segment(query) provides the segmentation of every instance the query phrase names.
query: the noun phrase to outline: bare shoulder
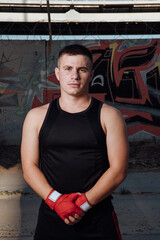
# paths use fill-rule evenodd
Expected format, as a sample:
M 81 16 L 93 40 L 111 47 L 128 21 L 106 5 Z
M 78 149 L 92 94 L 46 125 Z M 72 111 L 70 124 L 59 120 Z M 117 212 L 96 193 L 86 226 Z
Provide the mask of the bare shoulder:
M 102 107 L 102 116 L 103 114 L 105 118 L 109 119 L 116 118 L 114 117 L 119 118 L 123 118 L 121 112 L 116 108 L 109 105 L 105 103 L 104 103 Z
M 101 122 L 104 129 L 109 128 L 110 126 L 114 127 L 115 126 L 120 125 L 125 127 L 125 122 L 123 117 L 120 111 L 114 107 L 111 106 L 105 103 L 104 103 L 102 107 L 101 114 Z
M 41 115 L 42 115 L 47 111 L 49 104 L 44 104 L 46 105 L 42 105 L 42 106 L 31 109 L 28 113 L 27 116 L 28 118 L 28 116 L 31 117 L 35 118 L 40 116 Z
M 31 109 L 27 114 L 24 122 L 24 125 L 28 125 L 33 128 L 37 128 L 35 129 L 39 130 L 43 122 L 47 112 L 49 105 L 50 104 L 45 104 L 45 105 Z

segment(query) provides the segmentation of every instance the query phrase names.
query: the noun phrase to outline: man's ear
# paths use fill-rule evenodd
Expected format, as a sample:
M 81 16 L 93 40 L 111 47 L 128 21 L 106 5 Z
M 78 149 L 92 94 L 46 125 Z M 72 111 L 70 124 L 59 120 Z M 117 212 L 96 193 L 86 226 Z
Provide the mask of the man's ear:
M 55 67 L 55 74 L 58 81 L 59 81 L 59 68 L 57 67 Z

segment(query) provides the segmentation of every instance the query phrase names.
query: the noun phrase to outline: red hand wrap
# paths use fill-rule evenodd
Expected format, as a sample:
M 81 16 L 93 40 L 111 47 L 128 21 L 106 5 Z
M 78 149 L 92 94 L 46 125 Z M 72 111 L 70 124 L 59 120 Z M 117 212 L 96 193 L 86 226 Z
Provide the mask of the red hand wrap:
M 74 216 L 76 214 L 80 215 L 81 214 L 81 210 L 80 208 L 76 206 L 75 202 L 76 200 L 79 196 L 79 194 L 77 193 L 73 193 L 69 194 L 65 194 L 59 197 L 57 201 L 56 200 L 55 208 L 54 208 L 58 215 L 64 220 L 64 219 L 69 217 L 70 216 Z
M 83 212 L 87 212 L 91 207 L 92 209 L 92 206 L 87 199 L 85 194 L 84 193 L 78 197 L 75 203 Z
M 47 197 L 45 201 L 46 204 L 53 210 L 55 206 L 56 202 L 58 199 L 62 194 L 58 192 L 55 190 L 51 190 L 51 191 Z

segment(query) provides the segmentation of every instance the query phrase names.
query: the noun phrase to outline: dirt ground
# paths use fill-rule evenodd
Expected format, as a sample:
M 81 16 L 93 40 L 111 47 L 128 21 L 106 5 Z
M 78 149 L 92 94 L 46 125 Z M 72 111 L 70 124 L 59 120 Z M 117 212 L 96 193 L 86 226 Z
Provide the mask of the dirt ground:
M 130 149 L 129 166 L 129 170 L 134 171 L 157 171 L 155 170 L 159 171 L 160 169 L 160 140 L 158 141 L 156 140 L 152 141 L 154 140 L 150 141 L 132 142 L 130 142 Z
M 153 140 L 151 141 L 131 142 L 130 143 L 130 148 L 129 167 L 129 171 L 153 171 L 160 170 L 160 140 Z M 13 146 L 1 145 L 0 148 L 0 166 L 1 170 L 4 169 L 9 169 L 15 166 L 16 165 L 21 162 L 20 151 L 20 146 Z

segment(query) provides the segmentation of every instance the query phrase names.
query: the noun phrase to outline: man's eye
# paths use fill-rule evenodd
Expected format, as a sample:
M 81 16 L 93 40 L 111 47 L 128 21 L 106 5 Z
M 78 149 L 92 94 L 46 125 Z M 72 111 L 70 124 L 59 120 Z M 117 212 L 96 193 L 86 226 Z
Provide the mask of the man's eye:
M 65 70 L 70 70 L 71 68 L 70 67 L 66 67 Z
M 86 72 L 86 69 L 81 69 L 80 71 L 82 72 Z

